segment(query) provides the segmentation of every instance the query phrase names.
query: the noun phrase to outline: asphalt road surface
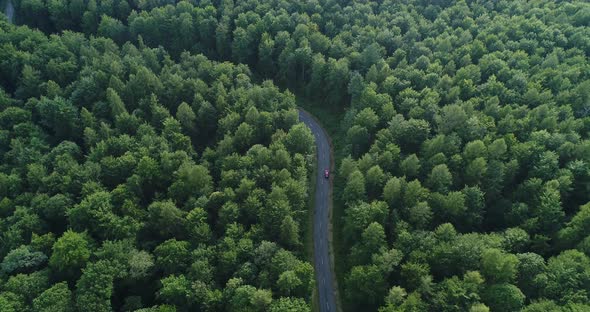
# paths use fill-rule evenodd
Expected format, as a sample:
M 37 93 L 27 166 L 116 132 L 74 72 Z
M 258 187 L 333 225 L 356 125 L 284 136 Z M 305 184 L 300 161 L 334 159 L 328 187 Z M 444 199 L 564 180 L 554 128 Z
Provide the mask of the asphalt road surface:
M 14 8 L 11 0 L 8 0 L 4 9 L 4 12 L 8 19 L 8 21 L 12 23 L 14 18 Z
M 315 197 L 315 206 L 313 220 L 314 263 L 317 286 L 319 294 L 319 306 L 321 312 L 337 312 L 334 280 L 332 266 L 329 255 L 329 213 L 331 198 L 331 186 L 330 179 L 324 178 L 324 169 L 331 169 L 331 151 L 328 139 L 328 135 L 325 131 L 309 113 L 299 110 L 299 119 L 310 128 L 315 138 L 317 155 L 317 169 Z

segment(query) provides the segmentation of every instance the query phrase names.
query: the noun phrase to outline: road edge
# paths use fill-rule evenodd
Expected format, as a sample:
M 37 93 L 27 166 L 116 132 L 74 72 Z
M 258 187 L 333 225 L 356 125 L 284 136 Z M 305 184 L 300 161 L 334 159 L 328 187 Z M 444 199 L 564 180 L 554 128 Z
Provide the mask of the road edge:
M 328 236 L 328 249 L 330 260 L 330 270 L 332 274 L 332 281 L 334 288 L 337 311 L 342 312 L 341 300 L 339 290 L 337 277 L 335 267 L 335 256 L 333 244 L 333 185 L 334 181 L 333 174 L 331 174 L 329 180 L 330 184 L 329 193 L 328 218 L 329 223 L 328 228 L 329 235 Z M 309 116 L 318 124 L 328 140 L 328 142 L 330 149 L 330 172 L 333 173 L 335 170 L 334 147 L 332 142 L 332 138 L 322 125 L 319 119 L 302 107 L 298 106 L 297 109 L 303 112 Z

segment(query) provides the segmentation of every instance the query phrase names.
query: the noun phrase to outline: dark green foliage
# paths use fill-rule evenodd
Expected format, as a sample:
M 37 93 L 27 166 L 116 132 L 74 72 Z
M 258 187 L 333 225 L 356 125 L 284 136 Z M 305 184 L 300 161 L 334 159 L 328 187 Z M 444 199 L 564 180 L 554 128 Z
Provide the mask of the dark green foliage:
M 484 298 L 484 302 L 489 306 L 492 311 L 520 311 L 524 303 L 525 296 L 522 293 L 515 285 L 507 284 L 494 284 L 489 287 L 483 294 Z
M 41 252 L 37 251 L 33 251 L 27 246 L 20 246 L 20 247 L 9 252 L 4 258 L 0 266 L 2 272 L 6 274 L 21 273 L 25 273 L 37 268 L 43 264 L 47 261 L 47 256 Z
M 309 311 L 314 278 L 312 266 L 303 260 L 303 223 L 307 221 L 308 178 L 314 143 L 310 130 L 298 123 L 293 94 L 280 92 L 270 81 L 257 86 L 250 81 L 250 71 L 244 66 L 212 62 L 202 55 L 183 54 L 175 63 L 163 48 L 153 49 L 128 43 L 120 47 L 108 38 L 85 38 L 74 31 L 47 37 L 40 32 L 0 22 L 0 47 L 15 46 L 24 39 L 32 44 L 2 54 L 0 105 L 0 140 L 7 143 L 0 146 L 0 237 L 1 243 L 0 311 L 245 311 L 280 310 Z M 101 13 L 92 0 L 86 13 L 79 3 L 51 2 L 49 8 L 50 24 L 58 28 L 91 30 L 125 43 L 128 29 L 114 13 L 125 6 L 121 1 L 117 10 Z M 270 240 L 278 243 L 266 260 L 257 253 Z M 14 74 L 21 78 L 5 83 L 5 78 Z M 73 14 L 81 19 L 62 20 Z M 241 282 L 232 286 L 232 279 Z
M 314 100 L 323 109 L 347 111 L 336 135 L 335 209 L 344 210 L 333 235 L 344 237 L 335 256 L 344 259 L 338 269 L 345 311 L 583 311 L 588 309 L 590 153 L 590 31 L 590 6 L 585 1 L 324 1 L 314 2 L 257 0 L 176 2 L 150 1 L 15 0 L 16 21 L 56 35 L 49 38 L 41 32 L 0 22 L 0 254 L 4 278 L 0 283 L 0 311 L 52 311 L 76 304 L 80 310 L 197 311 L 309 311 L 312 281 L 311 266 L 301 260 L 306 226 L 307 182 L 314 136 L 298 122 L 294 96 L 273 86 L 268 79 Z M 50 286 L 42 277 L 69 281 Z M 208 61 L 212 59 L 242 63 L 238 65 Z M 43 287 L 28 287 L 37 278 Z M 32 293 L 23 296 L 19 284 Z

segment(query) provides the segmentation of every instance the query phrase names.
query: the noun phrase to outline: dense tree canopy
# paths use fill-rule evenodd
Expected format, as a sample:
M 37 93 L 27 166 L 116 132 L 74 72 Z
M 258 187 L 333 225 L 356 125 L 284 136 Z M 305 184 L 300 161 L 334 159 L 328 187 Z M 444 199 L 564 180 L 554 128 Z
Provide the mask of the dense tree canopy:
M 313 281 L 312 267 L 305 259 L 301 243 L 306 219 L 309 174 L 314 144 L 310 130 L 297 124 L 294 95 L 281 92 L 269 81 L 254 85 L 247 66 L 213 62 L 201 55 L 183 54 L 177 63 L 162 49 L 127 43 L 121 46 L 106 38 L 86 38 L 81 34 L 68 31 L 50 38 L 37 31 L 0 22 L 1 72 L 0 107 L 1 130 L 0 167 L 1 218 L 0 223 L 0 311 L 133 311 L 150 307 L 155 311 L 211 311 L 226 310 L 241 311 L 248 306 L 253 311 L 291 307 L 296 311 L 309 311 Z
M 346 311 L 582 311 L 590 309 L 590 61 L 590 4 L 586 1 L 463 0 L 459 1 L 214 0 L 176 1 L 15 0 L 16 22 L 39 30 L 0 23 L 0 255 L 0 310 L 58 310 L 65 306 L 98 311 L 113 309 L 148 311 L 308 311 L 313 285 L 312 265 L 304 260 L 302 232 L 305 226 L 312 134 L 297 122 L 294 94 L 279 91 L 268 79 L 325 109 L 345 111 L 336 135 L 335 209 L 342 211 L 342 222 L 336 222 L 341 294 Z M 102 286 L 99 290 L 90 288 L 90 280 Z

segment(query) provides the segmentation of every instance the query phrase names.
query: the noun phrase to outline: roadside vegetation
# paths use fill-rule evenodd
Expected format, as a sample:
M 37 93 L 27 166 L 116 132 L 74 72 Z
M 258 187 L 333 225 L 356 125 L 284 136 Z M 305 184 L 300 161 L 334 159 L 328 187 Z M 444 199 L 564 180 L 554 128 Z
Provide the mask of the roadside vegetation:
M 110 38 L 85 39 L 81 34 L 69 32 L 47 38 L 41 32 L 0 22 L 1 85 L 0 100 L 0 241 L 0 311 L 90 311 L 133 310 L 152 307 L 150 311 L 208 311 L 231 310 L 308 311 L 314 282 L 312 267 L 303 253 L 302 228 L 307 223 L 309 174 L 312 168 L 313 138 L 308 128 L 299 123 L 293 94 L 280 92 L 272 83 L 252 84 L 247 66 L 213 62 L 204 57 L 184 53 L 176 64 L 163 49 L 127 44 L 119 48 Z
M 181 1 L 173 4 L 162 1 L 16 0 L 16 22 L 40 29 L 35 31 L 2 24 L 0 36 L 0 84 L 3 88 L 0 124 L 4 204 L 1 226 L 4 244 L 0 259 L 47 258 L 23 273 L 49 274 L 47 286 L 66 280 L 60 291 L 78 298 L 84 274 L 115 253 L 105 251 L 109 242 L 151 254 L 155 268 L 144 294 L 128 294 L 116 282 L 127 278 L 112 274 L 111 293 L 102 295 L 102 302 L 119 309 L 128 300 L 180 309 L 264 310 L 289 304 L 307 310 L 314 276 L 304 256 L 301 233 L 307 219 L 304 213 L 308 202 L 310 165 L 303 155 L 311 153 L 310 134 L 297 124 L 295 105 L 298 101 L 325 123 L 336 145 L 335 202 L 337 263 L 343 308 L 348 311 L 580 311 L 590 309 L 590 226 L 590 5 L 587 1 L 507 0 L 309 1 L 250 0 Z M 187 233 L 159 233 L 160 217 L 150 217 L 154 202 L 187 213 L 201 207 L 211 234 L 203 248 L 188 236 L 194 225 L 186 227 Z M 187 252 L 208 260 L 212 278 L 206 281 L 191 276 L 189 266 L 175 271 L 159 264 L 157 248 L 171 239 L 188 242 Z M 74 266 L 77 273 L 65 280 L 51 264 L 61 236 L 71 232 L 86 237 L 90 259 Z M 30 308 L 33 295 L 15 292 L 15 270 L 2 276 L 0 302 L 16 302 Z M 158 153 L 183 151 L 188 156 L 172 163 L 137 146 L 145 135 L 165 139 L 168 149 L 156 148 Z M 144 156 L 152 157 L 160 171 L 149 184 L 147 200 L 139 167 Z M 200 306 L 208 300 L 186 301 L 186 291 L 169 298 L 164 289 L 189 289 L 220 305 Z M 184 178 L 195 184 L 193 174 L 208 177 L 205 190 L 178 185 Z M 45 206 L 58 193 L 67 197 L 57 214 Z M 278 257 L 293 264 L 277 270 L 272 261 L 255 262 Z M 87 217 L 83 211 L 106 211 L 109 217 Z M 274 257 L 261 257 L 256 253 L 270 250 Z M 265 78 L 290 91 L 278 90 Z M 225 256 L 235 260 L 228 268 Z M 102 224 L 119 224 L 125 230 Z M 122 143 L 110 142 L 126 135 Z

